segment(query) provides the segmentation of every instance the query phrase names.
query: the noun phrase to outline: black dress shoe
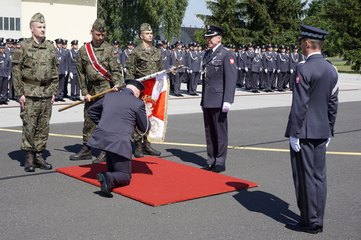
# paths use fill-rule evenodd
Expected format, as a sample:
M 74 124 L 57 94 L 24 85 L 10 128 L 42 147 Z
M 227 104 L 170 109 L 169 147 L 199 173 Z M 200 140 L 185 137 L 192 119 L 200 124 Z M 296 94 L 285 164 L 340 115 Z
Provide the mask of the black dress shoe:
M 214 167 L 215 165 L 208 164 L 208 165 L 200 169 L 211 171 Z
M 24 171 L 27 172 L 35 172 L 35 168 L 34 165 L 32 165 L 30 166 L 24 167 Z
M 309 225 L 303 225 L 298 223 L 296 224 L 286 224 L 285 227 L 291 230 L 300 232 L 304 232 L 312 234 L 315 234 L 323 232 L 323 226 L 313 225 L 315 224 Z
M 109 187 L 108 177 L 107 177 L 106 173 L 102 172 L 103 173 L 98 173 L 97 176 L 97 180 L 100 182 L 101 186 L 101 193 L 106 197 L 112 197 L 111 191 Z
M 224 166 L 216 165 L 215 165 L 212 170 L 214 172 L 219 173 L 225 171 L 225 167 Z
M 175 95 L 178 97 L 184 97 L 184 95 L 180 94 Z

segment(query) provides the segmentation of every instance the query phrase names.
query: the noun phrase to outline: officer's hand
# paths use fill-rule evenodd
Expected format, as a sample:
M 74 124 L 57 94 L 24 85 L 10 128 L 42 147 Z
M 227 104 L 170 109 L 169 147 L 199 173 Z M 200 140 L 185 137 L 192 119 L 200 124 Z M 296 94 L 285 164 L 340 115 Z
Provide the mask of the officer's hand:
M 55 97 L 56 99 L 55 95 L 53 95 L 51 100 L 51 104 L 53 104 L 55 101 Z
M 73 79 L 73 73 L 71 71 L 69 74 L 70 79 Z
M 123 71 L 125 74 L 127 71 L 127 70 L 124 66 Z
M 268 69 L 265 69 L 264 72 L 267 73 L 268 71 Z
M 327 142 L 326 143 L 326 148 L 327 148 L 331 140 L 331 138 L 328 138 Z
M 273 73 L 275 73 L 275 69 L 273 69 Z
M 68 73 L 68 71 L 65 71 L 65 75 L 69 74 Z
M 290 144 L 292 148 L 295 152 L 299 152 L 301 148 L 300 146 L 299 139 L 300 138 L 296 138 L 291 136 L 289 140 Z
M 10 80 L 11 76 L 8 76 L 8 80 Z
M 248 67 L 245 67 L 245 71 L 248 72 Z
M 93 99 L 90 99 L 93 97 L 89 94 L 88 94 L 84 96 L 84 100 L 85 102 L 89 102 Z
M 280 70 L 278 68 L 277 73 L 280 73 Z
M 290 73 L 292 74 L 293 73 L 293 69 L 290 69 Z
M 18 102 L 19 100 L 20 107 L 22 111 L 26 108 L 25 107 L 26 98 L 23 94 L 19 99 Z
M 112 91 L 120 91 L 120 89 L 121 89 L 119 85 L 115 85 L 112 89 L 114 90 Z
M 228 102 L 224 102 L 222 108 L 222 112 L 228 112 L 230 110 L 231 106 L 232 105 Z

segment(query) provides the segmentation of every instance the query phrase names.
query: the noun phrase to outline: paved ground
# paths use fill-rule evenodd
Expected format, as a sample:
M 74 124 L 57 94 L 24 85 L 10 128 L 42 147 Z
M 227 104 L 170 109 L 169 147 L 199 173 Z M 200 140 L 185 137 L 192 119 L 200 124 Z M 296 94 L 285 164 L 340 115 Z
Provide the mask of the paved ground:
M 361 239 L 361 193 L 359 189 L 361 181 L 361 153 L 360 149 L 361 129 L 361 76 L 341 74 L 341 87 L 339 113 L 336 125 L 336 135 L 329 146 L 327 159 L 328 169 L 328 194 L 324 233 L 316 235 L 292 232 L 284 228 L 284 223 L 297 219 L 298 215 L 290 167 L 287 139 L 283 137 L 291 100 L 291 93 L 252 94 L 238 90 L 235 103 L 229 115 L 229 142 L 230 146 L 225 174 L 258 182 L 260 186 L 251 190 L 235 192 L 154 208 L 116 194 L 112 199 L 104 199 L 97 194 L 98 188 L 55 172 L 38 170 L 31 174 L 24 172 L 22 167 L 23 157 L 19 149 L 21 136 L 18 109 L 14 102 L 9 106 L 0 108 L 0 186 L 1 191 L 0 206 L 0 238 L 5 240 L 32 239 L 161 239 L 185 240 L 230 239 Z M 163 158 L 197 167 L 202 166 L 205 162 L 204 133 L 198 98 L 193 97 L 179 98 L 172 97 L 169 102 L 169 119 L 166 143 L 154 145 L 161 150 Z M 56 105 L 54 109 L 51 128 L 51 135 L 48 142 L 48 160 L 56 167 L 84 164 L 90 161 L 71 162 L 67 158 L 81 147 L 81 107 L 60 113 L 56 110 L 62 106 Z

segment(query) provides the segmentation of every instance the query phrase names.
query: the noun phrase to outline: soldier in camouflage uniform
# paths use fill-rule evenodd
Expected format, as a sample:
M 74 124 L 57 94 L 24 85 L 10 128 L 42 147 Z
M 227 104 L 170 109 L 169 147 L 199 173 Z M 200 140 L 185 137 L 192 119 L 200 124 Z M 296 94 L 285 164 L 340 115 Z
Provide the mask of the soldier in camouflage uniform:
M 140 27 L 140 36 L 142 43 L 137 46 L 132 52 L 129 56 L 126 63 L 127 69 L 127 78 L 131 79 L 135 79 L 143 77 L 154 73 L 163 70 L 163 65 L 162 58 L 160 50 L 152 46 L 153 37 L 153 33 L 151 27 L 148 23 L 143 23 Z M 150 143 L 147 138 L 147 134 L 142 136 L 135 130 L 133 135 L 133 139 L 135 143 L 136 147 L 134 154 L 135 157 L 142 157 L 146 154 L 150 155 L 159 156 L 161 152 L 151 147 Z
M 93 24 L 91 32 L 92 38 L 91 45 L 96 58 L 101 66 L 102 66 L 107 70 L 110 75 L 110 80 L 103 76 L 93 67 L 92 62 L 88 56 L 85 45 L 79 49 L 79 56 L 77 62 L 77 70 L 81 91 L 85 101 L 84 110 L 83 142 L 83 148 L 77 153 L 70 156 L 70 160 L 83 160 L 92 158 L 91 148 L 86 144 L 96 126 L 92 120 L 88 116 L 87 112 L 90 106 L 94 104 L 96 100 L 91 102 L 91 96 L 112 88 L 117 92 L 123 83 L 123 79 L 120 73 L 120 68 L 115 55 L 114 54 L 114 48 L 109 43 L 105 42 L 106 30 L 105 21 L 98 18 Z M 103 150 L 98 157 L 93 163 L 101 162 L 105 162 L 105 153 Z
M 20 116 L 23 122 L 21 150 L 25 151 L 25 159 L 24 170 L 27 172 L 34 172 L 36 168 L 47 170 L 52 169 L 52 165 L 45 161 L 42 154 L 45 148 L 49 133 L 49 123 L 52 111 L 52 107 L 58 87 L 58 77 L 56 53 L 55 48 L 51 42 L 45 39 L 45 22 L 44 17 L 41 13 L 37 13 L 31 18 L 30 25 L 30 29 L 32 33 L 32 37 L 21 42 L 21 48 L 15 50 L 13 57 L 13 72 L 15 91 L 16 96 L 18 96 L 21 109 Z

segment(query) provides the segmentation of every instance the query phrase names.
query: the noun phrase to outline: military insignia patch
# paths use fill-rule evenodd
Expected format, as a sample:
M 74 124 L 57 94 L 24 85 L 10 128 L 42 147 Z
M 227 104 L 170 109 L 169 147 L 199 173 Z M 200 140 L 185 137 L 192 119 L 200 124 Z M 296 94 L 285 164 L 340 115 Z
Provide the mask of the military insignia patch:
M 235 62 L 233 58 L 230 59 L 230 63 L 232 66 Z
M 301 77 L 298 73 L 295 80 L 295 81 L 298 85 L 301 81 Z

